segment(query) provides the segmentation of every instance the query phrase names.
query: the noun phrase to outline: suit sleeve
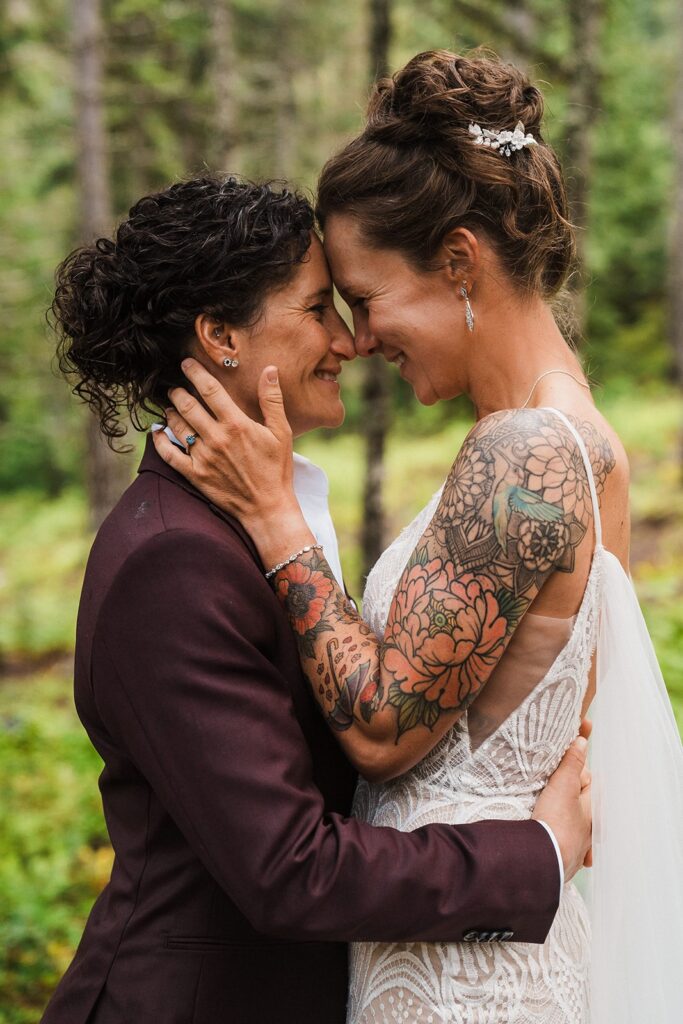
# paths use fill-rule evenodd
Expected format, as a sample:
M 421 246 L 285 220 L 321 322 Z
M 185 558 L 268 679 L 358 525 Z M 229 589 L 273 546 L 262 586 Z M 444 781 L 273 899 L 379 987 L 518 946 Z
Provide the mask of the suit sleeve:
M 310 752 L 293 709 L 290 687 L 276 666 L 276 605 L 270 589 L 247 558 L 191 531 L 177 530 L 158 535 L 131 556 L 119 572 L 101 609 L 93 647 L 93 688 L 103 721 L 125 747 L 202 862 L 258 932 L 292 940 L 459 940 L 471 929 L 507 929 L 520 941 L 544 942 L 558 904 L 557 861 L 550 838 L 538 822 L 491 821 L 456 827 L 436 823 L 407 834 L 325 812 L 322 795 L 313 783 Z

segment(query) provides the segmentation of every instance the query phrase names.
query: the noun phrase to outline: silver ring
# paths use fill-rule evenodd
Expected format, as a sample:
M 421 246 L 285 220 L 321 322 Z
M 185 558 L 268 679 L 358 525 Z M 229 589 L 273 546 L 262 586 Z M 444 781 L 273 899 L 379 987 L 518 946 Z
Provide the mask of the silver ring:
M 192 447 L 195 443 L 197 439 L 197 434 L 190 434 L 185 437 L 186 445 L 188 448 Z

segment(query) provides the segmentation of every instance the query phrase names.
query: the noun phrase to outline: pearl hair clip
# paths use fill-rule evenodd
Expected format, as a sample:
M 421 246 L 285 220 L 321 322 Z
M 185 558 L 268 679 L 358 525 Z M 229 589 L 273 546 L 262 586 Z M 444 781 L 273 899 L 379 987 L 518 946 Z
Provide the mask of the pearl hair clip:
M 537 141 L 529 134 L 525 134 L 525 129 L 522 122 L 518 121 L 513 131 L 508 130 L 494 131 L 484 128 L 474 122 L 469 125 L 469 133 L 475 137 L 475 144 L 489 147 L 500 152 L 509 157 L 513 152 L 532 145 L 537 145 Z

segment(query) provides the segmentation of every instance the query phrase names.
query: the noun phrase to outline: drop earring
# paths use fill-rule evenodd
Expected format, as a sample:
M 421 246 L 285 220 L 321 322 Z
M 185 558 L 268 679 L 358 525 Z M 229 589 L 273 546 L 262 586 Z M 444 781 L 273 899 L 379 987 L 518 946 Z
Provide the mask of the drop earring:
M 228 368 L 237 368 L 239 365 L 239 360 L 228 357 L 223 359 L 223 365 Z
M 474 328 L 474 317 L 472 308 L 466 286 L 462 284 L 461 289 L 461 295 L 465 302 L 465 316 L 467 327 L 470 332 L 473 332 Z

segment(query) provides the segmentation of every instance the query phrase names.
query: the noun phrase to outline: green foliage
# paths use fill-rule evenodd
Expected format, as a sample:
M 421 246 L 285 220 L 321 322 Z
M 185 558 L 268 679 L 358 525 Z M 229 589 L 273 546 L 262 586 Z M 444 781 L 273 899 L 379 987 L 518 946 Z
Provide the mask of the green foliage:
M 224 98 L 215 89 L 216 46 L 211 4 L 153 0 L 115 0 L 104 7 L 107 54 L 105 91 L 115 211 L 119 217 L 138 196 L 207 166 L 257 176 L 286 176 L 310 189 L 323 162 L 360 124 L 368 86 L 366 0 L 331 6 L 315 0 L 295 8 L 281 0 L 233 0 L 235 135 L 228 166 L 216 123 Z M 0 342 L 0 492 L 34 487 L 53 497 L 67 484 L 83 480 L 84 415 L 51 369 L 55 342 L 43 319 L 51 298 L 53 268 L 75 243 L 76 204 L 69 4 L 47 1 L 6 4 L 0 13 L 0 130 L 4 158 L 0 179 L 0 301 L 4 311 Z M 586 349 L 589 365 L 601 379 L 662 380 L 673 372 L 666 334 L 667 227 L 673 172 L 670 119 L 671 89 L 676 62 L 674 5 L 668 0 L 608 0 L 600 44 L 600 90 L 595 102 L 593 135 L 595 167 L 588 211 L 588 317 Z M 461 5 L 435 0 L 416 6 L 412 0 L 394 0 L 391 63 L 397 67 L 420 49 L 449 46 L 463 50 L 482 42 L 511 57 L 515 50 L 500 26 L 507 7 L 496 0 Z M 530 61 L 547 94 L 547 133 L 562 153 L 567 109 L 566 66 L 572 59 L 567 8 L 550 0 L 533 0 L 527 5 L 536 23 L 537 58 Z M 452 407 L 419 408 L 403 383 L 397 381 L 394 395 L 396 424 L 425 435 L 443 427 L 453 416 Z M 358 369 L 347 369 L 347 429 L 361 429 Z
M 81 492 L 69 491 L 58 500 L 48 503 L 36 492 L 22 492 L 5 499 L 2 509 L 0 547 L 2 570 L 0 577 L 0 667 L 4 656 L 20 660 L 59 652 L 69 652 L 73 647 L 77 603 L 85 560 L 91 539 L 88 530 L 85 504 Z
M 0 1024 L 33 1024 L 71 958 L 93 900 L 108 878 L 112 861 L 95 781 L 101 765 L 72 709 L 68 662 L 60 671 L 4 683 L 0 687 L 0 776 L 4 780 L 0 798 Z
M 671 371 L 672 359 L 666 335 L 667 238 L 673 175 L 670 117 L 676 63 L 675 34 L 671 32 L 670 9 L 666 2 L 651 4 L 637 0 L 611 0 L 607 7 L 599 123 L 595 136 L 595 168 L 591 193 L 587 242 L 590 281 L 587 352 L 594 368 L 604 376 L 623 375 L 635 380 L 661 379 Z

